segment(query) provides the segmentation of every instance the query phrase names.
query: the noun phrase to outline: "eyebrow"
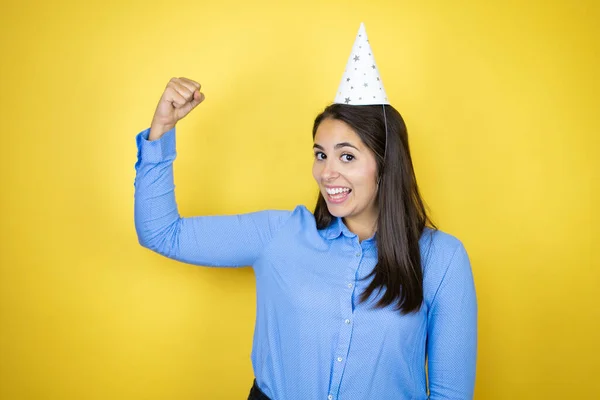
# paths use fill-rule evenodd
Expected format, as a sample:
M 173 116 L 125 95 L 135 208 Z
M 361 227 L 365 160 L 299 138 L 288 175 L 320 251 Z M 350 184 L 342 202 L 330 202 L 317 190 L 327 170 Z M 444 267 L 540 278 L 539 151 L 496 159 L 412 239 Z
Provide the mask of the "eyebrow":
M 345 147 L 350 147 L 355 149 L 358 151 L 360 151 L 357 147 L 348 142 L 343 142 L 336 144 L 333 149 L 337 149 Z M 313 148 L 316 148 L 321 150 L 325 150 L 324 147 L 316 143 L 313 146 Z

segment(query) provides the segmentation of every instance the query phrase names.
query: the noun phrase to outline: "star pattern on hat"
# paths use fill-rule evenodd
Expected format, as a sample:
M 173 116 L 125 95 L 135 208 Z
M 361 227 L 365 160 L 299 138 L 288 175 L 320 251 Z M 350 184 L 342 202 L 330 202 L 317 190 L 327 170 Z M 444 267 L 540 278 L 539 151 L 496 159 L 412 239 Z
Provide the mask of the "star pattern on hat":
M 357 35 L 340 84 L 337 93 L 334 103 L 343 104 L 358 105 L 389 104 L 373 54 L 366 32 L 364 24 L 361 24 Z M 356 84 L 352 83 L 356 80 Z

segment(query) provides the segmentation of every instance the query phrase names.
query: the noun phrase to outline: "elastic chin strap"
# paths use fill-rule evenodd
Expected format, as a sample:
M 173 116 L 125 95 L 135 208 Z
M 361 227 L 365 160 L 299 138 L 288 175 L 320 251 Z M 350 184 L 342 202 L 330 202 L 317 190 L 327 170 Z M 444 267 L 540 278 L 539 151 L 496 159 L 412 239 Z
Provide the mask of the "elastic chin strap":
M 383 170 L 385 166 L 386 155 L 387 153 L 388 133 L 387 121 L 386 114 L 385 105 L 382 104 L 384 120 L 385 132 L 385 136 L 384 155 L 382 165 L 382 169 L 378 178 L 377 183 L 378 187 L 381 180 L 383 174 Z

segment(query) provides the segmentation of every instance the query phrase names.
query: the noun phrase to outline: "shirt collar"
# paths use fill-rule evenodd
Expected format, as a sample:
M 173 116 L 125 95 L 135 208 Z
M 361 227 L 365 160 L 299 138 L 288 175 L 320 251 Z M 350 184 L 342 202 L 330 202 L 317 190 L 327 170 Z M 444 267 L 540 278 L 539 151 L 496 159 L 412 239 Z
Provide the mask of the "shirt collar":
M 322 236 L 328 240 L 332 240 L 337 238 L 342 234 L 347 237 L 351 238 L 356 236 L 346 227 L 341 218 L 337 217 L 332 220 L 329 226 L 322 230 Z
M 348 238 L 355 238 L 357 235 L 350 231 L 347 227 L 343 222 L 342 218 L 337 217 L 332 220 L 329 226 L 321 230 L 321 234 L 325 239 L 332 240 L 337 238 L 343 235 Z M 366 246 L 365 248 L 372 247 L 374 246 L 376 241 L 374 236 L 370 238 L 363 241 L 363 247 Z

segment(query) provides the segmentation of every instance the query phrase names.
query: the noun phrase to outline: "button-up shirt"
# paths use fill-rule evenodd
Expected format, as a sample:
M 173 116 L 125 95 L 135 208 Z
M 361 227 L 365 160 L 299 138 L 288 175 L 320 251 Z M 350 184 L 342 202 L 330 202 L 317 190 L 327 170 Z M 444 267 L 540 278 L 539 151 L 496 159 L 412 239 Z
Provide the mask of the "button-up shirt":
M 475 375 L 477 336 L 477 304 L 469 259 L 462 243 L 454 237 L 438 230 L 426 229 L 420 240 L 423 274 L 424 301 L 417 312 L 403 314 L 392 305 L 382 308 L 374 307 L 384 291 L 375 291 L 366 302 L 359 302 L 359 297 L 372 279 L 368 277 L 377 263 L 377 247 L 375 237 L 361 241 L 338 217 L 326 229 L 318 230 L 313 214 L 302 205 L 288 211 L 270 210 L 238 215 L 183 217 L 179 215 L 174 195 L 173 162 L 176 156 L 175 128 L 156 141 L 147 141 L 149 129 L 137 135 L 138 155 L 135 184 L 135 223 L 140 244 L 167 257 L 191 264 L 207 266 L 253 266 L 256 279 L 257 312 L 251 359 L 258 386 L 272 400 L 289 400 L 462 399 L 472 399 Z

